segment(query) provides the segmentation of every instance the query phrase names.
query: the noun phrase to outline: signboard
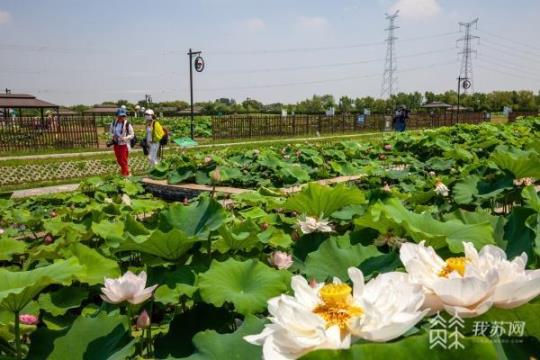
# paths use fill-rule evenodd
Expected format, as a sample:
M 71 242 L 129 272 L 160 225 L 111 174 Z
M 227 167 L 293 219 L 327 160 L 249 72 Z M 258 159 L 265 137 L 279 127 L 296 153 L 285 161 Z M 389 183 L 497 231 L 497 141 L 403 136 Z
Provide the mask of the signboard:
M 203 71 L 205 67 L 205 63 L 203 58 L 200 55 L 196 57 L 194 61 L 194 67 L 197 72 L 201 72 Z

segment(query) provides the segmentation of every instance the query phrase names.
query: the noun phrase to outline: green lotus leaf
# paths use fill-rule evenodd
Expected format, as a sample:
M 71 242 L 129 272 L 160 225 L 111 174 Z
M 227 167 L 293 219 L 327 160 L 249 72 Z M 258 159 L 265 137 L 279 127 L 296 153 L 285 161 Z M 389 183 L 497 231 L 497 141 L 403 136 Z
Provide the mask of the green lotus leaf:
M 53 360 L 104 360 L 119 360 L 127 358 L 134 354 L 136 341 L 131 339 L 128 317 L 119 315 L 108 315 L 103 312 L 92 318 L 79 316 L 70 327 L 60 330 L 52 330 L 42 327 L 32 334 L 30 350 L 27 359 L 32 360 L 44 359 Z
M 526 224 L 529 217 L 539 214 L 530 208 L 515 207 L 507 218 L 507 222 L 504 227 L 504 239 L 507 243 L 506 252 L 509 258 L 521 255 L 524 251 L 528 256 L 528 262 L 531 263 L 534 259 L 533 254 L 536 240 L 538 235 Z
M 67 250 L 62 251 L 66 256 L 71 254 L 77 258 L 80 264 L 84 266 L 82 270 L 75 273 L 76 278 L 81 282 L 86 283 L 90 285 L 103 284 L 104 278 L 115 278 L 120 276 L 121 274 L 119 266 L 117 262 L 102 255 L 98 251 L 80 243 L 72 244 Z
M 310 179 L 309 173 L 301 166 L 297 164 L 288 164 L 282 163 L 280 168 L 278 172 L 280 177 L 282 178 L 284 183 L 286 184 L 303 183 L 309 181 Z
M 149 213 L 162 209 L 165 205 L 162 200 L 146 199 L 140 199 L 134 198 L 136 199 L 132 199 L 131 207 L 134 213 L 138 214 L 139 213 Z
M 284 207 L 301 213 L 313 216 L 319 216 L 324 215 L 328 216 L 339 210 L 351 205 L 358 205 L 366 203 L 365 195 L 360 190 L 343 185 L 339 185 L 333 188 L 315 183 L 310 183 L 307 187 L 300 192 L 290 197 L 285 203 Z
M 155 230 L 148 235 L 130 236 L 114 251 L 123 251 L 130 250 L 139 251 L 143 253 L 153 255 L 168 260 L 176 260 L 183 256 L 188 251 L 192 248 L 194 244 L 200 241 L 197 237 L 189 236 L 184 232 L 178 229 L 174 229 L 168 232 L 163 232 L 159 230 Z
M 219 239 L 214 244 L 215 248 L 221 253 L 225 253 L 232 250 L 235 251 L 239 250 L 244 251 L 249 251 L 254 248 L 259 244 L 259 239 L 257 235 L 260 231 L 259 226 L 255 224 L 251 219 L 243 222 L 230 225 L 223 225 L 219 230 Z
M 23 241 L 16 240 L 12 238 L 7 237 L 3 236 L 5 237 L 0 237 L 0 261 L 11 260 L 12 256 L 16 254 L 22 254 L 26 251 L 27 247 L 26 243 Z
M 237 311 L 242 314 L 247 314 L 260 312 L 266 310 L 266 303 L 268 299 L 279 295 L 288 289 L 290 281 L 290 273 L 286 271 L 281 271 L 273 269 L 256 260 L 252 259 L 242 262 L 230 258 L 224 262 L 213 261 L 208 271 L 199 275 L 199 280 L 198 284 L 203 301 L 217 306 L 221 306 L 226 302 L 232 303 Z
M 250 344 L 243 339 L 244 336 L 256 334 L 261 332 L 265 324 L 265 320 L 256 317 L 252 315 L 247 315 L 241 327 L 233 333 L 229 334 L 221 334 L 213 330 L 207 330 L 196 334 L 192 340 L 197 351 L 189 357 L 181 358 L 185 360 L 213 360 L 220 359 L 245 360 L 260 359 L 262 356 L 262 347 Z
M 179 314 L 177 314 L 169 324 L 167 332 L 156 336 L 154 341 L 155 351 L 155 355 L 157 359 L 176 359 L 190 355 L 196 350 L 192 342 L 193 336 L 199 332 L 209 329 L 214 329 L 221 333 L 230 331 L 227 325 L 231 320 L 231 316 L 230 312 L 223 308 L 217 308 L 201 302 L 196 302 L 194 306 Z
M 262 243 L 267 244 L 275 248 L 288 249 L 294 243 L 290 235 L 286 233 L 282 230 L 274 227 L 270 227 L 257 235 L 259 239 Z
M 219 170 L 221 178 L 220 182 L 232 182 L 241 180 L 244 175 L 243 174 L 238 168 L 230 167 L 220 167 Z
M 162 230 L 172 229 L 173 228 L 182 230 L 187 236 L 196 236 L 204 240 L 208 237 L 208 233 L 218 229 L 222 224 L 226 217 L 226 213 L 222 206 L 216 201 L 207 197 L 202 197 L 197 203 L 187 206 L 180 204 L 174 204 L 170 206 L 165 210 L 161 212 L 162 218 Z
M 458 220 L 454 220 L 443 222 L 436 220 L 429 214 L 425 213 L 419 214 L 409 211 L 396 199 L 391 198 L 385 201 L 385 203 L 379 202 L 371 206 L 365 214 L 355 220 L 355 224 L 361 228 L 369 228 L 377 230 L 384 235 L 390 231 L 398 232 L 403 232 L 417 242 L 426 240 L 426 244 L 438 249 L 447 246 L 452 252 L 458 253 L 463 251 L 463 242 L 472 242 L 477 249 L 482 248 L 485 244 L 494 244 L 494 235 L 492 226 L 488 223 L 470 224 L 465 224 Z
M 98 236 L 111 243 L 116 245 L 122 242 L 124 238 L 123 236 L 125 224 L 122 222 L 112 222 L 107 220 L 103 220 L 98 223 L 92 223 L 91 228 L 94 233 Z
M 525 203 L 527 207 L 535 210 L 536 211 L 540 212 L 540 198 L 536 189 L 534 185 L 532 185 L 525 187 L 522 191 L 522 197 L 525 201 Z
M 320 350 L 309 353 L 301 358 L 303 360 L 321 360 L 331 359 L 340 360 L 363 359 L 384 360 L 391 359 L 395 360 L 420 359 L 454 360 L 457 359 L 490 359 L 494 360 L 498 359 L 496 347 L 487 337 L 474 337 L 460 338 L 460 343 L 465 347 L 462 349 L 443 349 L 442 347 L 430 348 L 429 334 L 423 334 L 425 335 L 411 336 L 401 340 L 388 343 L 369 343 L 371 342 L 353 344 L 350 349 L 344 350 Z
M 159 274 L 151 278 L 151 283 L 157 283 L 161 284 L 156 290 L 154 296 L 155 301 L 164 304 L 169 304 L 173 305 L 178 304 L 181 295 L 192 297 L 197 289 L 194 285 L 195 281 L 195 273 L 187 267 L 181 267 L 172 271 L 160 269 Z
M 54 284 L 69 284 L 73 278 L 75 274 L 83 269 L 75 257 L 67 260 L 61 260 L 49 265 L 32 270 L 15 272 L 4 269 L 0 269 L 0 307 L 8 310 L 12 312 L 17 312 L 21 310 L 40 292 L 49 285 Z
M 70 309 L 78 308 L 81 304 L 83 300 L 87 298 L 89 291 L 83 288 L 71 287 L 64 287 L 56 291 L 43 294 L 41 294 L 38 299 L 38 303 L 40 308 L 54 316 L 64 315 Z
M 514 148 L 510 148 L 506 146 L 502 146 L 497 149 L 497 151 L 491 155 L 490 160 L 494 162 L 501 169 L 510 171 L 516 178 L 531 177 L 538 179 L 540 178 L 540 155 L 535 151 L 524 151 Z
M 320 281 L 324 281 L 335 276 L 344 281 L 348 280 L 347 268 L 352 267 L 357 267 L 368 259 L 382 255 L 374 245 L 364 246 L 360 244 L 355 245 L 351 245 L 350 236 L 347 234 L 339 237 L 331 237 L 321 244 L 318 250 L 308 254 L 305 263 L 305 272 L 309 278 L 315 278 Z

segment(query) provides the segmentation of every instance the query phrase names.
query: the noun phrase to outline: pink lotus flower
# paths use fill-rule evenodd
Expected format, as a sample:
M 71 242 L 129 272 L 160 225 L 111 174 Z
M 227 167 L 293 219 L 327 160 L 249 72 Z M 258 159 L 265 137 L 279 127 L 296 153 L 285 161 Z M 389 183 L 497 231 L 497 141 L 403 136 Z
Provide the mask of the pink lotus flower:
M 210 156 L 206 156 L 204 159 L 204 164 L 208 164 L 212 161 L 212 157 Z
M 149 315 L 146 310 L 143 310 L 138 317 L 136 323 L 136 327 L 139 329 L 145 329 L 147 328 L 151 325 L 151 321 Z
M 387 151 L 391 151 L 392 149 L 392 145 L 390 144 L 386 144 L 385 146 L 384 144 L 384 149 Z
M 211 180 L 215 183 L 219 183 L 221 180 L 221 174 L 219 168 L 216 168 L 216 169 L 210 172 L 210 176 Z
M 392 190 L 390 186 L 386 183 L 385 183 L 384 187 L 381 189 L 385 192 L 391 192 Z
M 270 255 L 269 259 L 269 263 L 276 267 L 278 269 L 287 269 L 292 266 L 293 263 L 292 256 L 284 252 L 279 251 L 275 251 Z
M 37 316 L 36 316 L 29 314 L 23 314 L 19 315 L 19 322 L 25 325 L 37 325 L 39 321 Z

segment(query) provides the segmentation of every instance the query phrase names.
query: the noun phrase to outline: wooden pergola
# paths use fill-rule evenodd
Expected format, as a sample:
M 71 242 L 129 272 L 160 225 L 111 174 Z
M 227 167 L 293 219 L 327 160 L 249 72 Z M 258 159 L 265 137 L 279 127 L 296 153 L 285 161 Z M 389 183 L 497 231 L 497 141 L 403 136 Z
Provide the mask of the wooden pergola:
M 97 105 L 93 107 L 84 111 L 84 114 L 96 116 L 112 116 L 116 115 L 116 114 L 118 107 L 114 105 Z
M 23 109 L 30 109 L 39 110 L 41 115 L 41 119 L 45 118 L 44 117 L 44 109 L 52 109 L 58 116 L 59 110 L 59 106 L 37 98 L 35 96 L 27 94 L 14 94 L 8 92 L 0 94 L 0 109 L 3 109 L 3 117 L 8 118 L 10 109 L 18 109 L 18 117 L 23 117 Z

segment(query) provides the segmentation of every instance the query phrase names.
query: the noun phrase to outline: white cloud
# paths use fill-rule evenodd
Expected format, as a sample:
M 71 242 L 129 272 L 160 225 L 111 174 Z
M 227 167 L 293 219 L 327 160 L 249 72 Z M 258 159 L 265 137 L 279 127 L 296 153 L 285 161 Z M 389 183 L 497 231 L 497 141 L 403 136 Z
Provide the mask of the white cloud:
M 10 22 L 11 18 L 11 14 L 9 12 L 0 10 L 0 24 L 4 24 Z
M 430 17 L 435 16 L 439 14 L 441 10 L 438 0 L 397 0 L 391 7 L 391 11 L 393 12 L 400 9 L 400 15 L 405 18 L 412 19 L 416 19 Z
M 300 18 L 299 16 L 297 23 L 300 28 L 310 30 L 317 30 L 321 29 L 326 28 L 328 24 L 328 20 L 326 18 L 322 17 L 311 17 L 301 16 Z
M 262 19 L 258 18 L 249 18 L 245 23 L 246 28 L 251 31 L 256 31 L 263 30 L 266 28 L 266 24 L 265 23 Z

